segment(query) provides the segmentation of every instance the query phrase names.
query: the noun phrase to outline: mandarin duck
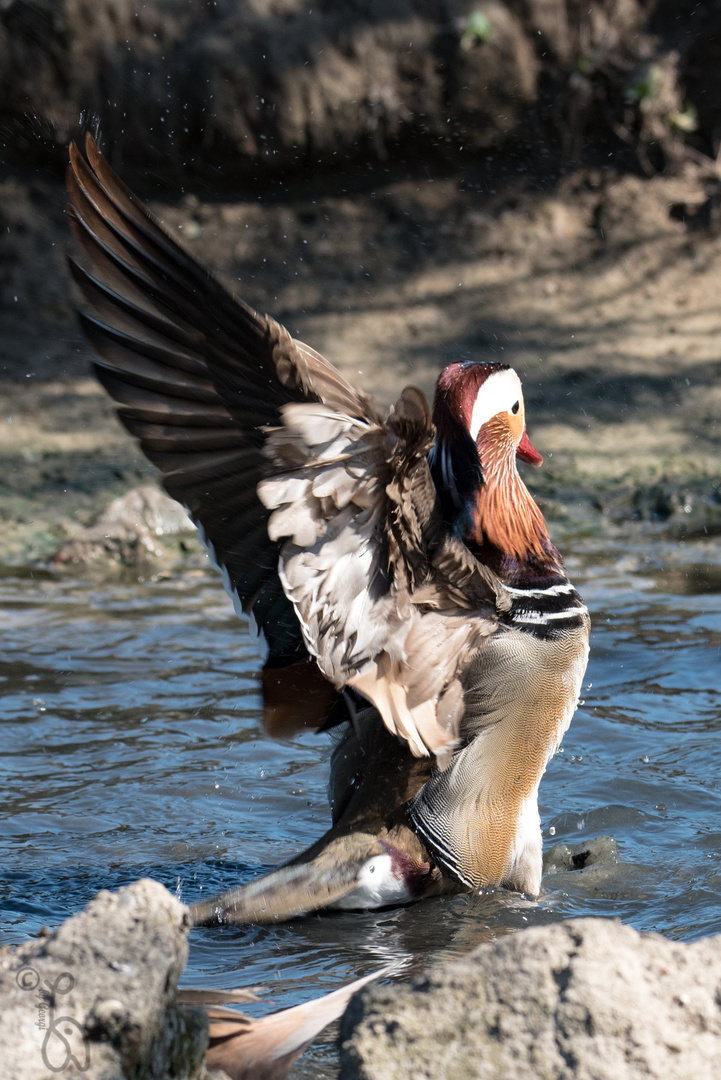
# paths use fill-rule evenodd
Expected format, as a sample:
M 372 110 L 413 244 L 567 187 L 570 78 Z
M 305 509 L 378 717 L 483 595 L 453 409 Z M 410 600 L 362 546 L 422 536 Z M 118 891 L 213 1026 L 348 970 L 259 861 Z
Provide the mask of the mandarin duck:
M 516 460 L 539 466 L 542 460 L 527 437 L 521 380 L 507 365 L 472 361 L 451 363 L 439 374 L 432 412 L 422 392 L 407 386 L 387 417 L 317 352 L 231 294 L 179 247 L 116 175 L 88 135 L 84 155 L 72 144 L 67 178 L 70 226 L 92 269 L 91 274 L 70 259 L 71 272 L 93 314 L 80 312 L 81 327 L 96 352 L 95 373 L 117 404 L 120 420 L 160 471 L 167 491 L 187 509 L 237 608 L 252 620 L 268 648 L 262 673 L 263 721 L 270 735 L 284 736 L 305 727 L 336 733 L 330 772 L 331 829 L 315 844 L 283 867 L 192 909 L 195 921 L 267 922 L 326 907 L 373 908 L 436 894 L 502 887 L 536 896 L 541 885 L 542 843 L 537 799 L 540 780 L 575 711 L 588 654 L 589 615 L 548 535 L 543 516 L 519 475 Z

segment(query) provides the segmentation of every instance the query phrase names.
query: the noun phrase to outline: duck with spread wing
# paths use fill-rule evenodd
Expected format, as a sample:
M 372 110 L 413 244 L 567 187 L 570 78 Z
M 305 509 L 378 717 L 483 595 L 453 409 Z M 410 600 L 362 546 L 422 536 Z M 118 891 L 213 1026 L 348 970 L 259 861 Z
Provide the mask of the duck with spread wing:
M 88 135 L 84 156 L 72 145 L 68 178 L 70 224 L 92 272 L 70 260 L 72 275 L 93 312 L 80 314 L 83 331 L 96 351 L 96 375 L 117 404 L 120 419 L 158 469 L 168 492 L 188 509 L 236 607 L 252 617 L 269 650 L 262 673 L 265 727 L 281 737 L 305 727 L 336 732 L 330 783 L 333 826 L 317 843 L 290 863 L 194 910 L 195 921 L 267 922 L 326 907 L 367 908 L 405 902 L 426 895 L 503 887 L 537 896 L 541 881 L 541 833 L 537 799 L 540 780 L 574 713 L 587 660 L 589 615 L 548 535 L 542 514 L 518 474 L 516 460 L 539 466 L 542 459 L 528 440 L 520 379 L 506 364 L 452 362 L 438 378 L 432 413 L 421 391 L 408 386 L 387 417 L 319 354 L 230 294 L 177 245 L 119 179 Z

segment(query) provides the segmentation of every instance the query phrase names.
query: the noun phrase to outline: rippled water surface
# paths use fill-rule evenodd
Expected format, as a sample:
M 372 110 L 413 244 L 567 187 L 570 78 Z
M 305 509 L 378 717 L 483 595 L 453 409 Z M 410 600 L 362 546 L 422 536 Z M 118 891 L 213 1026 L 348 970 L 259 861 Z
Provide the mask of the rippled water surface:
M 303 849 L 325 829 L 329 817 L 325 794 L 328 749 L 323 739 L 309 735 L 284 744 L 272 743 L 258 729 L 257 646 L 232 611 L 213 572 L 193 570 L 155 581 L 102 583 L 8 569 L 0 580 L 4 647 L 0 660 L 0 771 L 0 943 L 16 943 L 78 911 L 101 888 L 115 888 L 149 874 L 188 902 L 240 883 Z M 393 960 L 410 970 L 523 926 L 583 915 L 618 916 L 636 927 L 688 940 L 721 930 L 721 701 L 721 565 L 714 541 L 680 544 L 654 539 L 633 543 L 568 538 L 563 549 L 577 551 L 568 564 L 592 611 L 595 629 L 583 703 L 540 788 L 545 846 L 611 834 L 620 844 L 620 863 L 613 868 L 546 876 L 544 894 L 536 904 L 506 895 L 432 900 L 412 907 L 373 913 L 314 916 L 272 928 L 194 929 L 185 983 L 211 986 L 264 985 L 278 1007 L 306 999 Z M 302 1069 L 332 1073 L 333 1052 L 321 1044 Z

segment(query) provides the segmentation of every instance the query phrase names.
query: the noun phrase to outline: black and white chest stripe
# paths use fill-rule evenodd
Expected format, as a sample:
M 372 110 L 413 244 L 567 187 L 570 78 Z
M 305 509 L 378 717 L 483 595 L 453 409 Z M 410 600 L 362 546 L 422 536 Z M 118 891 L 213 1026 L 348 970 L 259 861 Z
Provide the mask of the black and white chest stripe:
M 581 628 L 588 618 L 588 610 L 572 584 L 567 579 L 545 586 L 505 587 L 512 600 L 511 609 L 504 618 L 505 623 L 544 639 Z

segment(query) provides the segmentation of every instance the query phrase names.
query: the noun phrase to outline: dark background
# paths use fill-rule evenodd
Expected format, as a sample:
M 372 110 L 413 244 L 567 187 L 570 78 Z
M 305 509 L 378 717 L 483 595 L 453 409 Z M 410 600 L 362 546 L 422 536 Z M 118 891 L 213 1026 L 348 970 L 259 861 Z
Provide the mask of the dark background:
M 531 433 L 547 463 L 532 479 L 548 510 L 581 501 L 595 511 L 665 520 L 681 530 L 721 528 L 720 229 L 721 181 L 721 1 L 672 0 L 246 0 L 152 0 L 0 0 L 0 536 L 7 559 L 49 552 L 121 491 L 151 477 L 89 373 L 88 350 L 78 332 L 65 257 L 71 246 L 64 213 L 67 142 L 90 126 L 112 163 L 187 249 L 251 304 L 278 317 L 387 405 L 409 381 L 429 392 L 442 364 L 471 357 L 510 361 L 523 377 Z
M 662 170 L 677 153 L 677 139 L 715 157 L 719 135 L 721 5 L 715 0 L 419 0 L 246 0 L 2 0 L 0 7 L 0 113 L 4 161 L 18 166 L 64 154 L 66 140 L 77 132 L 81 114 L 97 114 L 114 161 L 177 184 L 195 174 L 255 184 L 327 170 L 348 173 L 387 161 L 452 168 L 493 147 L 502 147 L 510 170 L 521 168 L 550 183 L 565 169 L 614 152 L 628 169 Z

